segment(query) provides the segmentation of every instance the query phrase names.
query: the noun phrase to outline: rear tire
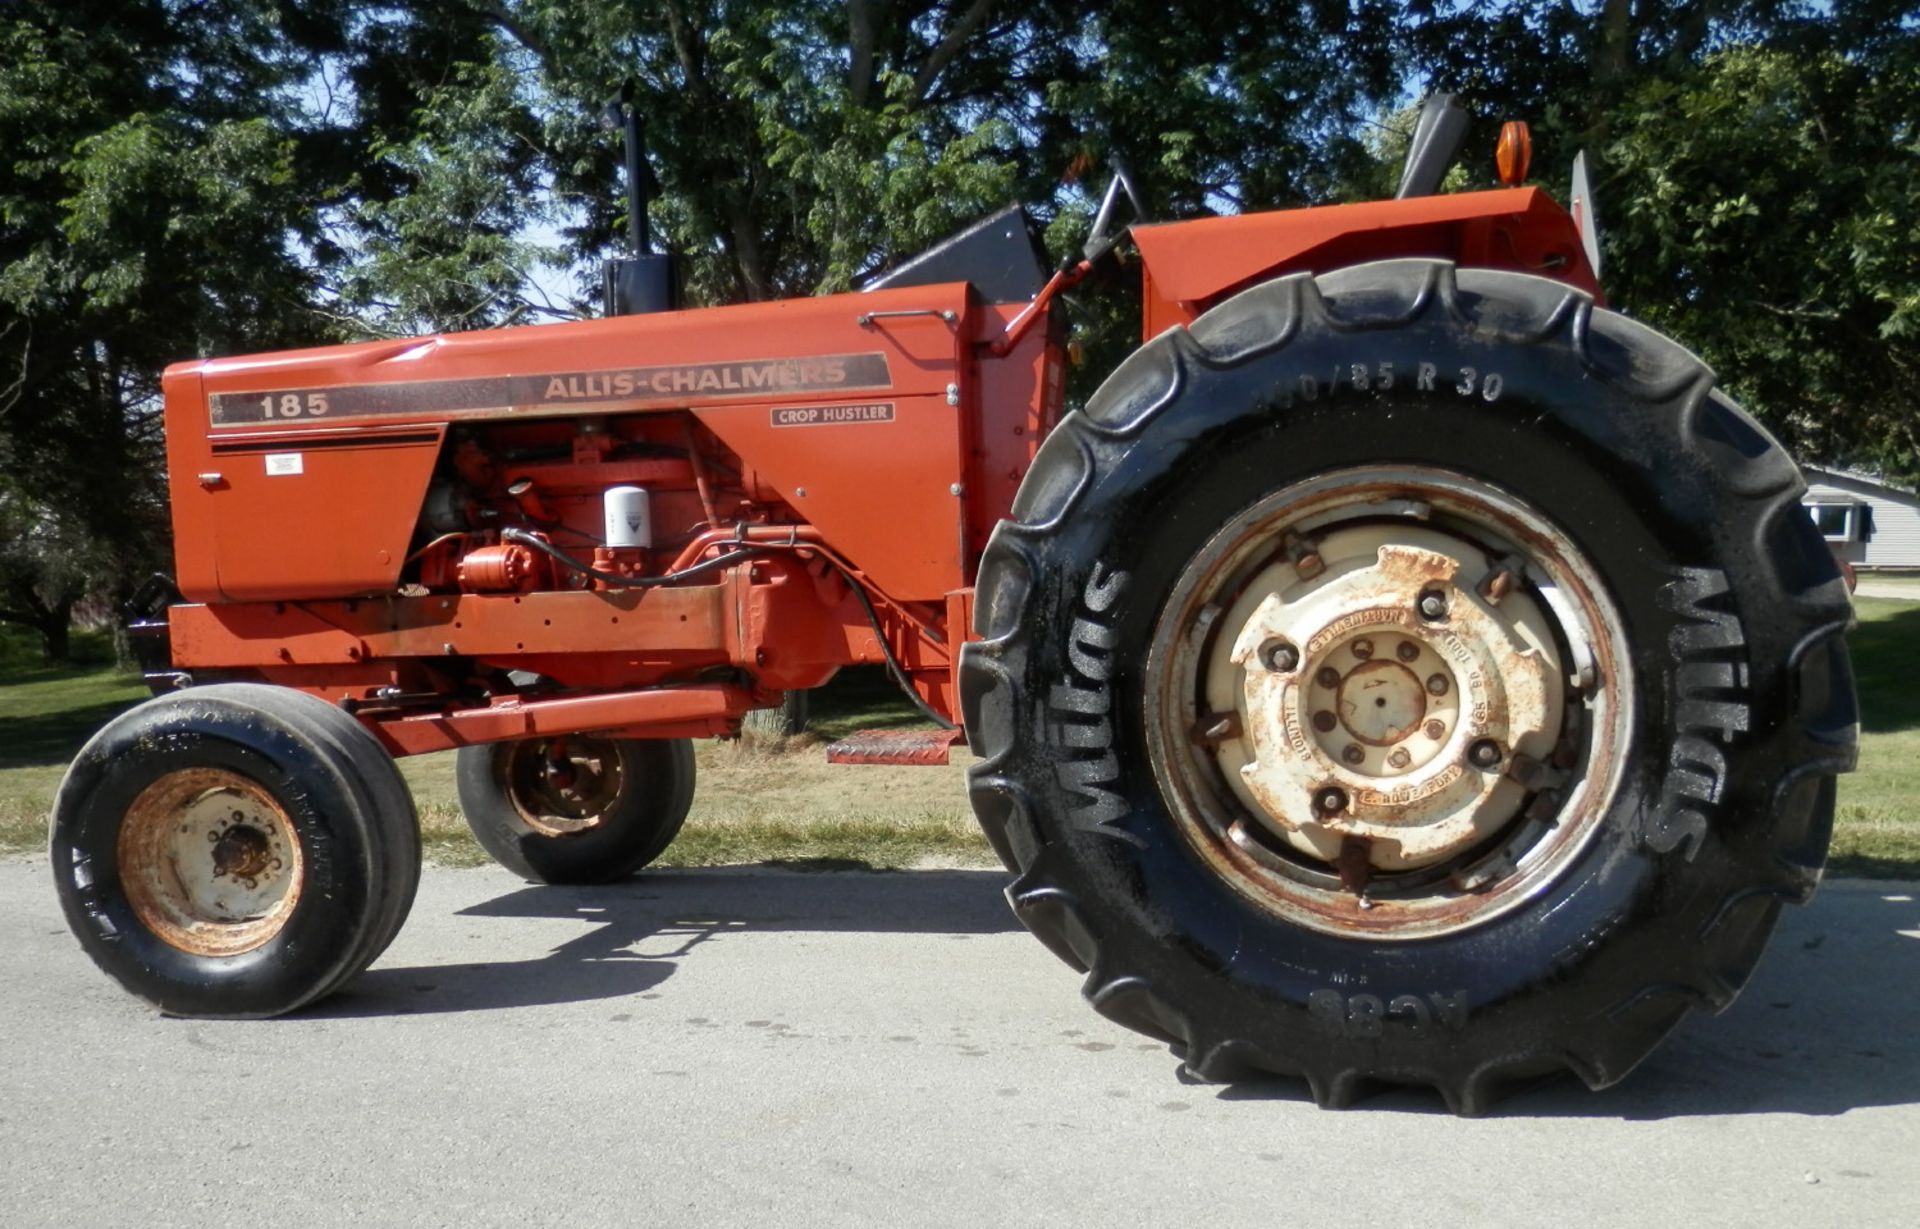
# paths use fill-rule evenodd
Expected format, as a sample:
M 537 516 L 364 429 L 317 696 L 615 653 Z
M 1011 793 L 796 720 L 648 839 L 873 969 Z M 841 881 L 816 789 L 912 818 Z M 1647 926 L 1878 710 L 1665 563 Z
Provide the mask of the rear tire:
M 500 865 L 530 881 L 551 884 L 599 884 L 625 879 L 661 855 L 679 832 L 691 807 L 696 773 L 691 740 L 612 739 L 575 735 L 562 738 L 521 740 L 463 748 L 457 754 L 456 777 L 461 806 L 474 837 Z
M 255 684 L 225 684 L 190 689 L 150 700 L 109 723 L 76 756 L 55 800 L 50 845 L 53 874 L 70 927 L 102 970 L 168 1014 L 202 1018 L 258 1018 L 282 1014 L 326 996 L 367 967 L 394 937 L 411 904 L 420 874 L 417 817 L 396 765 L 375 739 L 343 712 L 307 694 Z
M 1622 1079 L 1692 1007 L 1724 1008 L 1749 976 L 1783 902 L 1805 900 L 1817 884 L 1831 827 L 1834 774 L 1852 766 L 1855 708 L 1843 636 L 1851 613 L 1837 568 L 1797 504 L 1805 486 L 1793 464 L 1689 353 L 1561 284 L 1522 275 L 1401 260 L 1263 284 L 1143 348 L 1048 439 L 984 556 L 962 678 L 975 813 L 1019 876 L 1007 895 L 1024 924 L 1086 977 L 1084 993 L 1105 1016 L 1170 1042 L 1199 1079 L 1299 1075 L 1323 1105 L 1347 1104 L 1369 1082 L 1431 1084 L 1458 1113 L 1482 1111 L 1505 1084 L 1568 1068 L 1596 1089 Z M 1479 698 L 1448 708 L 1380 662 L 1380 715 L 1349 712 L 1347 689 L 1378 647 L 1353 638 L 1371 627 L 1413 672 Z M 1443 634 L 1420 610 L 1431 584 L 1448 610 L 1482 631 Z

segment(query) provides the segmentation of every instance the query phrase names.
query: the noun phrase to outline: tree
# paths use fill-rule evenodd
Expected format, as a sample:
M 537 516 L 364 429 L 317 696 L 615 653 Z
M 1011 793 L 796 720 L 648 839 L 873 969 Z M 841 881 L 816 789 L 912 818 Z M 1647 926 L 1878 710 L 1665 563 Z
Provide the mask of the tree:
M 1909 0 L 1862 0 L 1834 7 L 1777 0 L 1606 0 L 1583 7 L 1498 0 L 1415 21 L 1405 33 L 1412 59 L 1441 87 L 1461 90 L 1481 115 L 1469 147 L 1491 148 L 1493 123 L 1522 116 L 1534 122 L 1539 178 L 1562 185 L 1574 152 L 1585 146 L 1593 159 L 1609 300 L 1698 349 L 1731 388 L 1802 460 L 1862 464 L 1910 481 L 1920 479 L 1920 443 L 1912 385 L 1916 296 L 1920 296 L 1920 247 L 1911 228 L 1920 182 L 1920 7 Z
M 123 597 L 140 574 L 161 564 L 165 542 L 158 412 L 159 377 L 165 363 L 221 350 L 274 346 L 321 336 L 305 306 L 312 283 L 289 239 L 313 230 L 287 138 L 259 110 L 289 78 L 275 54 L 269 5 L 225 5 L 215 13 L 164 0 L 119 4 L 29 2 L 0 11 L 0 198 L 0 433 L 9 489 L 6 603 L 0 615 L 34 624 L 57 655 L 65 643 L 49 622 L 83 579 Z

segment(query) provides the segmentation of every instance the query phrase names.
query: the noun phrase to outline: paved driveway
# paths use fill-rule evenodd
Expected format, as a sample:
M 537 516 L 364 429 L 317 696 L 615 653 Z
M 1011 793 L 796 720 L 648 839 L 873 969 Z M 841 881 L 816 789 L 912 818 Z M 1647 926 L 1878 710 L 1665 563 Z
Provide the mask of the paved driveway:
M 289 1020 L 231 1025 L 162 1020 L 127 998 L 90 967 L 60 923 L 43 863 L 0 864 L 0 1224 L 46 1224 L 671 1224 L 1524 1225 L 1916 1225 L 1920 1206 L 1920 885 L 1836 883 L 1788 919 L 1749 991 L 1725 1017 L 1695 1022 L 1624 1086 L 1599 1096 L 1566 1082 L 1527 1092 L 1483 1120 L 1452 1119 L 1429 1093 L 1394 1092 L 1346 1112 L 1317 1111 L 1294 1086 L 1225 1089 L 1182 1085 L 1164 1048 L 1103 1022 L 1078 1000 L 1075 976 L 1009 922 L 993 872 L 821 875 L 705 871 L 658 874 L 611 890 L 528 889 L 497 870 L 429 870 L 412 921 L 383 961 L 328 1007 Z

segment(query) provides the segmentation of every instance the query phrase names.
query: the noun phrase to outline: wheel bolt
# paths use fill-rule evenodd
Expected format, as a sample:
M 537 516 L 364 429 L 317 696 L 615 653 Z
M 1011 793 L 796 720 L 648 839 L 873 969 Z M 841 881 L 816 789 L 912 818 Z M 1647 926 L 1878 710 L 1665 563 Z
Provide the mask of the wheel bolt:
M 1476 741 L 1468 750 L 1468 759 L 1475 766 L 1482 769 L 1491 769 L 1498 766 L 1502 759 L 1502 751 L 1498 744 L 1488 738 Z
M 1323 733 L 1332 731 L 1338 722 L 1336 716 L 1333 712 L 1326 710 L 1321 710 L 1314 713 L 1312 717 L 1312 723 L 1315 729 Z
M 1348 765 L 1360 765 L 1364 760 L 1365 754 L 1362 748 L 1356 744 L 1350 743 L 1342 750 L 1341 757 Z
M 1445 735 L 1445 724 L 1437 718 L 1428 720 L 1423 727 L 1424 734 L 1430 739 L 1436 741 L 1440 740 Z
M 1416 606 L 1422 618 L 1432 621 L 1437 621 L 1445 618 L 1448 610 L 1447 601 L 1444 595 L 1438 591 L 1431 590 L 1421 595 Z
M 1436 673 L 1428 677 L 1426 684 L 1426 689 L 1431 695 L 1438 696 L 1444 695 L 1448 692 L 1450 684 L 1446 676 Z
M 1411 761 L 1410 753 L 1404 748 L 1397 748 L 1389 754 L 1386 761 L 1389 766 L 1396 769 L 1405 769 Z
M 1318 791 L 1314 797 L 1314 808 L 1322 814 L 1336 814 L 1346 810 L 1349 800 L 1346 791 L 1336 786 L 1330 786 Z
M 1402 640 L 1396 649 L 1396 655 L 1402 662 L 1412 662 L 1419 656 L 1419 647 L 1414 642 Z
M 1290 672 L 1298 666 L 1300 658 L 1298 650 L 1292 645 L 1283 641 L 1271 641 L 1261 648 L 1261 658 L 1272 671 L 1283 673 Z
M 1366 660 L 1372 658 L 1375 649 L 1370 639 L 1362 638 L 1353 641 L 1349 648 L 1351 652 L 1357 659 Z
M 1316 674 L 1316 681 L 1322 688 L 1335 688 L 1341 683 L 1341 676 L 1338 670 L 1330 666 L 1321 668 Z

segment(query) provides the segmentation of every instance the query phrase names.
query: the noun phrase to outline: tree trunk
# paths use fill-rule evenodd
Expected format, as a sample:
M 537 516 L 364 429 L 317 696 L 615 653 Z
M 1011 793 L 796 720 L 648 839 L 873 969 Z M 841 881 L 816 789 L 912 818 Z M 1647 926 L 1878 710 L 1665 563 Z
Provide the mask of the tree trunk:
M 44 622 L 36 623 L 35 630 L 41 635 L 44 660 L 50 664 L 65 664 L 71 661 L 71 605 L 63 605 L 50 612 Z
M 781 706 L 749 712 L 743 720 L 743 730 L 768 738 L 779 739 L 796 736 L 806 731 L 810 718 L 810 695 L 806 690 L 786 691 Z

